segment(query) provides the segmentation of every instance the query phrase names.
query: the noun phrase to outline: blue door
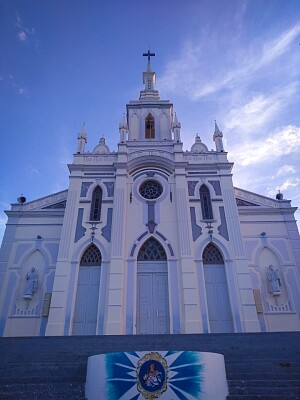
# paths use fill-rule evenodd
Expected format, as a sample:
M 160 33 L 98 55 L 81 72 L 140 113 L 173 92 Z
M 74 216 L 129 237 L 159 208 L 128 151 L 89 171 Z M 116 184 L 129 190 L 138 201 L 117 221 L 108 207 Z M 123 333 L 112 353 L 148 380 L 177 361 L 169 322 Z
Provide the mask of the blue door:
M 167 262 L 144 262 L 138 264 L 137 295 L 137 334 L 165 334 L 170 332 L 168 292 Z
M 72 335 L 95 335 L 96 333 L 98 306 L 99 297 L 100 275 L 101 266 L 80 266 L 79 271 L 78 283 L 73 323 L 73 328 Z
M 230 304 L 228 288 L 224 264 L 204 264 L 204 272 L 206 291 L 207 304 L 210 328 L 210 332 L 215 333 L 221 333 L 234 332 L 233 322 Z

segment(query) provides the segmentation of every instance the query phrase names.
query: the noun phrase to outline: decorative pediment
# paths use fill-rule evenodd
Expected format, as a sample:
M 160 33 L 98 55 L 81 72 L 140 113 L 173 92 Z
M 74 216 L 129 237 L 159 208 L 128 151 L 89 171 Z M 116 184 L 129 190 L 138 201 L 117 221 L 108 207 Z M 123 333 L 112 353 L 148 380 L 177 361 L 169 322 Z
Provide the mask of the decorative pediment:
M 67 196 L 68 190 L 63 191 L 28 202 L 21 204 L 12 204 L 12 211 L 34 211 L 54 209 L 59 210 L 64 210 L 66 207 Z
M 289 200 L 280 200 L 273 198 L 268 197 L 242 189 L 235 187 L 234 189 L 235 193 L 236 203 L 238 207 L 250 207 L 257 206 L 255 207 L 274 208 L 290 208 L 291 206 Z
M 44 209 L 65 209 L 66 207 L 66 200 L 60 202 L 44 207 L 42 208 Z
M 236 205 L 239 206 L 258 206 L 260 205 L 244 200 L 245 199 L 240 199 L 236 198 Z

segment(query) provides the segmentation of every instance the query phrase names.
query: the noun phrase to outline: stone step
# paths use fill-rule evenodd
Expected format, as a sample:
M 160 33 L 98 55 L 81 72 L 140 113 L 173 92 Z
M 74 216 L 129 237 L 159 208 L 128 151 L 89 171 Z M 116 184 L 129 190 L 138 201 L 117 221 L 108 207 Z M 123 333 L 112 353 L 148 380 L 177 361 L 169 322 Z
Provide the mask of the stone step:
M 287 380 L 268 379 L 270 380 L 228 380 L 228 387 L 231 388 L 237 388 L 258 387 L 266 388 L 271 386 L 276 388 L 280 387 L 281 388 L 288 388 L 292 387 L 299 388 L 300 386 L 300 381 L 299 379 L 293 380 L 285 379 Z
M 85 400 L 84 389 L 84 385 L 74 382 L 72 383 L 48 384 L 39 383 L 41 384 L 35 384 L 27 383 L 22 384 L 0 385 L 0 400 L 46 400 L 50 399 L 61 400 Z
M 253 362 L 248 360 L 244 362 L 238 362 L 234 363 L 229 361 L 225 359 L 226 365 L 226 371 L 229 373 L 235 372 L 240 373 L 242 372 L 257 373 L 268 371 L 268 372 L 293 373 L 300 373 L 300 362 L 292 362 L 282 361 L 284 362 L 278 361 L 277 362 L 270 360 L 266 360 L 258 362 Z
M 86 376 L 87 361 L 78 363 L 80 362 L 75 363 L 63 362 L 57 363 L 53 362 L 45 363 L 14 363 L 14 365 L 6 366 L 1 368 L 0 373 L 0 382 L 4 381 L 7 379 L 11 378 L 11 379 L 15 378 L 20 381 L 23 381 L 27 379 L 31 380 L 36 379 L 37 382 L 42 376 L 45 382 L 53 381 L 53 379 L 81 379 Z
M 297 387 L 278 387 L 274 386 L 271 381 L 271 385 L 266 387 L 230 387 L 229 389 L 229 393 L 233 395 L 265 395 L 263 396 L 270 395 L 281 395 L 283 399 L 285 395 L 287 395 L 300 396 L 300 390 L 299 383 L 298 383 Z
M 71 399 L 84 399 L 84 388 L 87 360 L 89 356 L 111 351 L 173 350 L 191 350 L 217 352 L 225 355 L 226 371 L 230 393 L 227 400 L 300 400 L 299 386 L 300 378 L 300 333 L 295 331 L 290 333 L 244 334 L 174 335 L 96 336 L 61 337 L 5 338 L 0 338 L 0 352 L 1 356 L 0 373 L 0 400 Z
M 300 396 L 290 395 L 285 395 L 283 398 L 281 394 L 279 395 L 268 395 L 270 394 L 264 395 L 259 395 L 261 394 L 257 395 L 231 395 L 227 396 L 227 400 L 300 400 Z
M 238 373 L 237 372 L 229 373 L 226 371 L 227 380 L 230 381 L 234 380 L 241 381 L 248 381 L 250 382 L 260 380 L 273 381 L 277 380 L 278 381 L 298 380 L 300 383 L 300 374 L 287 374 L 263 372 L 259 373 L 260 374 L 248 372 Z

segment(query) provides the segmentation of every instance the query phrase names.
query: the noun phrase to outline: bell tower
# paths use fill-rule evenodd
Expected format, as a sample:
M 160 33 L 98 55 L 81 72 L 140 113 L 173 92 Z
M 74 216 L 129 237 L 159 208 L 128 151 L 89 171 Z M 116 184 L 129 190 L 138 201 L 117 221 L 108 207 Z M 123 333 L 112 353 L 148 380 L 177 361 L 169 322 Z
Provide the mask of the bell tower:
M 172 132 L 173 112 L 173 105 L 167 100 L 160 100 L 159 92 L 155 89 L 156 79 L 156 73 L 152 70 L 151 57 L 155 57 L 155 53 L 151 53 L 149 49 L 148 52 L 142 54 L 148 58 L 147 62 L 146 71 L 143 72 L 143 80 L 144 88 L 140 93 L 139 100 L 130 101 L 127 105 L 128 135 L 127 145 L 133 142 L 146 146 L 155 142 L 173 142 Z

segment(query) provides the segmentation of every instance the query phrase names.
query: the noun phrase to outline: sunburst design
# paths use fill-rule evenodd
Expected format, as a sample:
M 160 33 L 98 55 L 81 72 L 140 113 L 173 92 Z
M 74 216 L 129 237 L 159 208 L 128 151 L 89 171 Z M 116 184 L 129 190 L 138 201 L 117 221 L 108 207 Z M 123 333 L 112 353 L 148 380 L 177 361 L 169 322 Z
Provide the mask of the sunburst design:
M 105 361 L 107 389 L 106 400 L 135 400 L 154 399 L 160 396 L 163 392 L 167 391 L 168 397 L 180 400 L 192 400 L 199 399 L 202 391 L 202 386 L 203 364 L 201 361 L 201 354 L 197 352 L 160 351 L 151 353 L 147 352 L 106 353 L 105 357 Z M 154 359 L 157 360 L 164 365 L 163 359 L 166 363 L 165 384 L 164 389 L 160 391 L 149 391 L 141 390 L 138 374 L 139 369 L 146 357 L 150 358 L 148 354 L 156 354 Z M 152 394 L 156 392 L 156 397 Z M 166 397 L 162 395 L 162 398 Z

